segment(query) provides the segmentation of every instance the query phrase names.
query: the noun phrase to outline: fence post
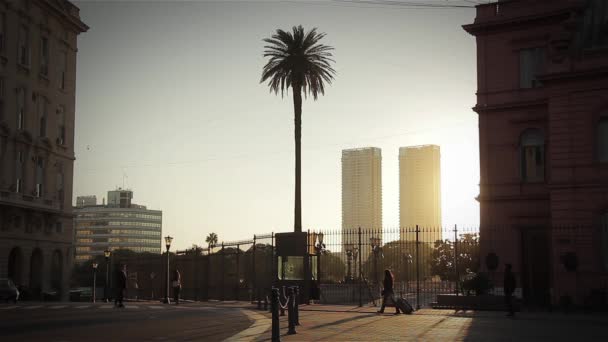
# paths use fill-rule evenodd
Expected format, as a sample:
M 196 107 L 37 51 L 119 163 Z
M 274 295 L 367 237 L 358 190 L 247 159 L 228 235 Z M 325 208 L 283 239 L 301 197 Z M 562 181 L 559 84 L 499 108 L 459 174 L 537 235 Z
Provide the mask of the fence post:
M 257 284 L 256 279 L 257 281 L 256 272 L 256 236 L 254 233 L 253 241 L 253 245 L 252 252 L 253 250 L 252 261 L 252 282 L 251 286 L 252 300 L 252 304 L 255 300 L 255 297 L 258 297 L 257 286 Z
M 224 295 L 225 295 L 224 291 L 225 283 L 224 285 L 225 265 L 225 261 L 224 244 L 222 241 L 221 253 L 222 257 L 221 262 L 221 282 L 220 297 L 221 301 L 224 301 Z
M 419 257 L 419 234 L 420 230 L 418 225 L 416 225 L 416 249 L 415 247 L 416 255 L 416 281 L 417 285 L 416 292 L 416 309 L 419 310 L 420 308 L 420 281 L 419 266 L 420 262 Z
M 362 307 L 362 284 L 361 273 L 362 267 L 361 269 L 362 263 L 361 264 L 362 256 L 362 251 L 363 253 L 362 246 L 362 236 L 361 227 L 359 227 L 358 230 L 358 260 L 359 265 L 358 280 L 359 301 L 359 307 Z
M 288 333 L 289 335 L 296 334 L 295 325 L 295 314 L 294 310 L 295 306 L 295 298 L 294 289 L 293 287 L 289 287 L 289 298 L 287 303 L 288 311 Z
M 459 280 L 458 259 L 458 243 L 457 226 L 455 223 L 454 228 L 454 258 L 455 278 L 455 290 L 457 297 L 459 294 L 459 288 L 458 290 L 459 284 Z
M 236 251 L 236 269 L 235 276 L 236 274 L 235 280 L 236 284 L 235 289 L 235 300 L 239 302 L 240 288 L 240 246 L 238 243 L 236 246 L 237 250 Z
M 278 311 L 279 305 L 280 307 L 278 289 L 274 288 L 271 291 L 271 301 L 272 323 L 272 336 L 271 338 L 272 342 L 281 342 L 280 335 L 279 316 Z

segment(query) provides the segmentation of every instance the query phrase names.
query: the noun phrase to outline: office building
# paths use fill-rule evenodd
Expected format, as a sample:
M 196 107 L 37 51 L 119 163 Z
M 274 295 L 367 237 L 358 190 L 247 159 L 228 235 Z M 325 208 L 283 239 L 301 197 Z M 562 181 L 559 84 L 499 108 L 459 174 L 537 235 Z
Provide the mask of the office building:
M 131 203 L 133 196 L 132 190 L 119 189 L 108 192 L 108 205 L 94 203 L 79 204 L 74 208 L 75 220 L 75 236 L 76 262 L 80 263 L 103 254 L 105 250 L 114 251 L 120 249 L 126 249 L 137 252 L 161 253 L 162 217 L 162 210 L 149 210 L 144 206 Z
M 373 147 L 342 150 L 342 243 L 358 245 L 358 229 L 379 231 L 377 238 L 382 238 L 382 204 L 381 149 Z M 370 252 L 369 241 L 365 241 L 362 253 L 362 260 L 366 260 Z
M 441 229 L 442 225 L 441 216 L 441 182 L 440 159 L 440 147 L 436 145 L 425 145 L 421 146 L 402 147 L 399 150 L 399 178 L 400 194 L 399 198 L 400 212 L 400 225 L 403 235 L 402 240 L 415 241 L 415 233 L 410 232 L 417 226 L 424 231 L 419 236 L 420 241 L 432 243 L 442 238 Z

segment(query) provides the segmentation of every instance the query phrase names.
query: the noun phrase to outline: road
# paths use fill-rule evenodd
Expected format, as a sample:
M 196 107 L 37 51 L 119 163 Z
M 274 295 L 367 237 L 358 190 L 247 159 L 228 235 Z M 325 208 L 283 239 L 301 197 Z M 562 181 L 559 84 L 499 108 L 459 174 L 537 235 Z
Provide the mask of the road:
M 221 341 L 248 328 L 253 321 L 239 308 L 218 307 L 195 303 L 175 305 L 165 305 L 153 302 L 144 303 L 126 303 L 126 309 L 115 309 L 111 304 L 99 303 L 20 303 L 16 305 L 0 303 L 0 336 L 2 341 L 138 341 Z

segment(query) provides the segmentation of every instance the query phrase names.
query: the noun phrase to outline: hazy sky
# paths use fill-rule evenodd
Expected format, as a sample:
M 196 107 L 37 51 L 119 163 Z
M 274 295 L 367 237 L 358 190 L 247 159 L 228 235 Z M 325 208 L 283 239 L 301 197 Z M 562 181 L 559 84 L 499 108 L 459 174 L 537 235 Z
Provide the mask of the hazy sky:
M 74 195 L 97 195 L 100 202 L 108 190 L 124 185 L 134 191 L 134 202 L 163 211 L 163 235 L 172 234 L 176 248 L 189 247 L 192 243 L 203 244 L 208 232 L 216 232 L 221 240 L 248 239 L 254 234 L 293 230 L 293 190 L 294 180 L 293 105 L 291 98 L 271 95 L 266 85 L 259 82 L 264 61 L 262 39 L 271 35 L 277 28 L 288 29 L 298 24 L 327 33 L 324 43 L 334 46 L 336 81 L 318 101 L 306 100 L 303 105 L 303 229 L 339 229 L 341 225 L 341 149 L 371 146 L 382 148 L 383 218 L 384 227 L 399 227 L 398 147 L 433 143 L 441 146 L 443 225 L 479 223 L 479 207 L 474 198 L 478 193 L 479 174 L 477 116 L 470 108 L 475 104 L 476 78 L 475 41 L 460 26 L 474 21 L 474 9 L 411 9 L 394 6 L 362 6 L 334 2 L 244 1 L 187 2 L 99 1 L 73 1 L 81 8 L 81 19 L 92 28 L 79 38 L 76 117 L 76 153 Z

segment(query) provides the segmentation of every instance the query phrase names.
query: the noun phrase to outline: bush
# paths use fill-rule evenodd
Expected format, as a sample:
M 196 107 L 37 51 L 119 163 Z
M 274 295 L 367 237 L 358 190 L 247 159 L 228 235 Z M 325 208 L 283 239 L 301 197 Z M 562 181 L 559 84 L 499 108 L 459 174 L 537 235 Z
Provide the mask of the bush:
M 461 287 L 463 291 L 466 295 L 470 295 L 472 291 L 477 295 L 481 295 L 485 294 L 494 287 L 490 279 L 487 274 L 481 272 L 477 273 L 470 272 L 463 279 Z

